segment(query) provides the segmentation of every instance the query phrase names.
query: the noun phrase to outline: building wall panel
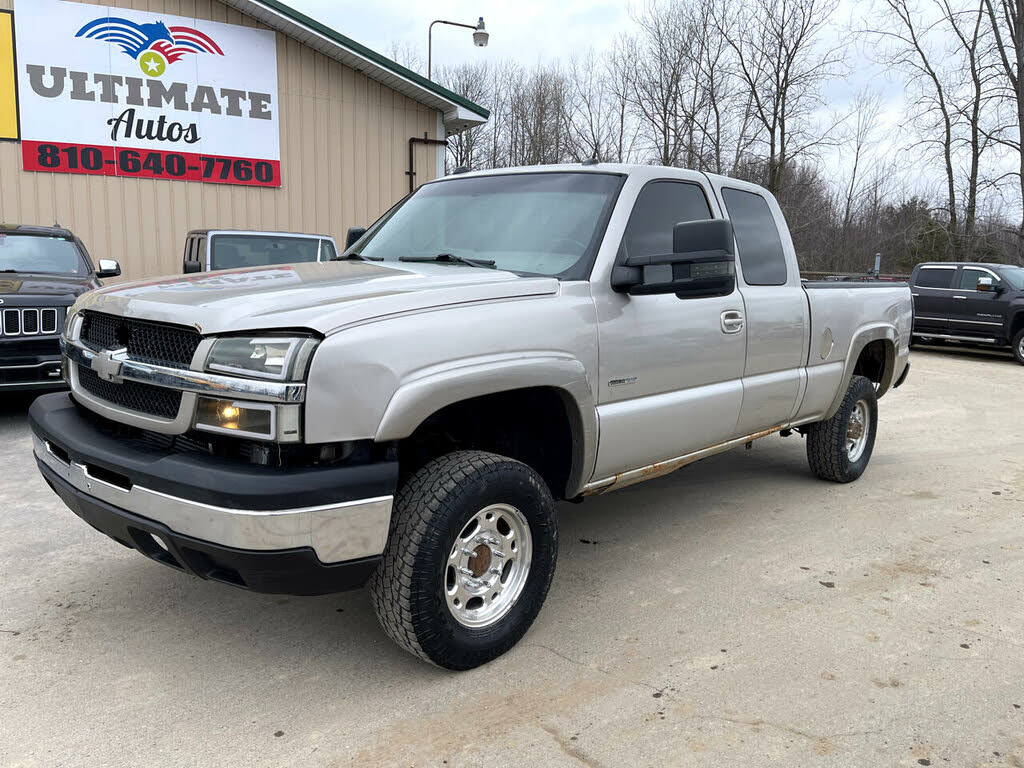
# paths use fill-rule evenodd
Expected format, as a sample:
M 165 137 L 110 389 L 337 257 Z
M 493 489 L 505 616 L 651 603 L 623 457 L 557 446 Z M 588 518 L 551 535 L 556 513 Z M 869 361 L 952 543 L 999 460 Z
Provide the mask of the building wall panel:
M 22 170 L 20 143 L 0 142 L 0 221 L 10 223 L 63 224 L 83 238 L 94 257 L 120 259 L 126 280 L 179 272 L 186 231 L 197 228 L 271 229 L 327 233 L 342 242 L 348 226 L 366 226 L 408 192 L 408 139 L 413 136 L 439 138 L 437 112 L 278 32 L 277 39 L 282 176 L 282 188 L 270 189 L 173 181 L 26 172 Z M 215 0 L 107 0 L 111 6 L 258 27 L 263 25 Z M 436 148 L 419 144 L 414 146 L 417 184 L 436 177 Z M 0 9 L 13 9 L 13 0 L 0 0 Z

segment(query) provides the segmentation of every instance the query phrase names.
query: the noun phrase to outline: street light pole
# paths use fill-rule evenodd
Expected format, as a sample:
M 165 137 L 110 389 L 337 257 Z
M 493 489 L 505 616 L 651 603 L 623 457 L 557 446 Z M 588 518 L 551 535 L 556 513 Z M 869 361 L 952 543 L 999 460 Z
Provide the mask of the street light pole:
M 430 79 L 432 71 L 432 29 L 435 24 L 442 24 L 470 29 L 474 30 L 473 39 L 475 47 L 486 47 L 488 43 L 489 35 L 485 28 L 483 17 L 480 17 L 476 25 L 466 24 L 444 20 L 435 20 L 428 26 L 428 63 L 427 78 Z

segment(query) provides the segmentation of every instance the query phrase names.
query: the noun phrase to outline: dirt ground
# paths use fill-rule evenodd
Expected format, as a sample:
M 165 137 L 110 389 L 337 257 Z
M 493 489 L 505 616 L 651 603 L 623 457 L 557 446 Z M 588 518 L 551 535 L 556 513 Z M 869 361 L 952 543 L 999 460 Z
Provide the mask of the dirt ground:
M 1024 371 L 1007 357 L 962 351 L 914 351 L 909 382 L 880 403 L 880 428 L 871 467 L 858 482 L 843 487 L 814 479 L 807 468 L 801 437 L 772 437 L 651 482 L 561 509 L 561 547 L 555 581 L 542 614 L 518 648 L 482 669 L 460 674 L 433 669 L 388 642 L 362 592 L 315 598 L 266 597 L 183 576 L 116 545 L 70 514 L 41 480 L 34 466 L 25 418 L 29 398 L 3 395 L 0 418 L 0 766 L 16 766 L 530 766 L 1019 766 L 1024 765 Z

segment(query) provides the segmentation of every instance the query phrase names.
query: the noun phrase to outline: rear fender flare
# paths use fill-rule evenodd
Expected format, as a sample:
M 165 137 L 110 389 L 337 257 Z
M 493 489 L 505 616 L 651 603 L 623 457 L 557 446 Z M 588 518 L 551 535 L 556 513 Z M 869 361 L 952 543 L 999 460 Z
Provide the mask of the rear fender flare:
M 823 419 L 831 418 L 839 409 L 854 373 L 857 362 L 865 347 L 872 342 L 880 340 L 886 341 L 886 355 L 885 366 L 877 389 L 879 398 L 885 394 L 891 386 L 897 374 L 896 367 L 899 334 L 893 325 L 881 323 L 860 329 L 852 339 L 846 359 L 842 380 L 833 400 Z

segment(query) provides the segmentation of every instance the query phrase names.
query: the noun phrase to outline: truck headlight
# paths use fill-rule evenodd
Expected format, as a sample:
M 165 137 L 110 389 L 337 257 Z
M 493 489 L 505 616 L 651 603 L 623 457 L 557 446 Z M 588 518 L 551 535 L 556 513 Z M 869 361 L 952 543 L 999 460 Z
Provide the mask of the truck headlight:
M 206 366 L 208 370 L 283 381 L 303 379 L 313 351 L 318 341 L 308 337 L 276 336 L 255 337 L 229 337 L 218 339 L 214 344 L 207 359 Z

